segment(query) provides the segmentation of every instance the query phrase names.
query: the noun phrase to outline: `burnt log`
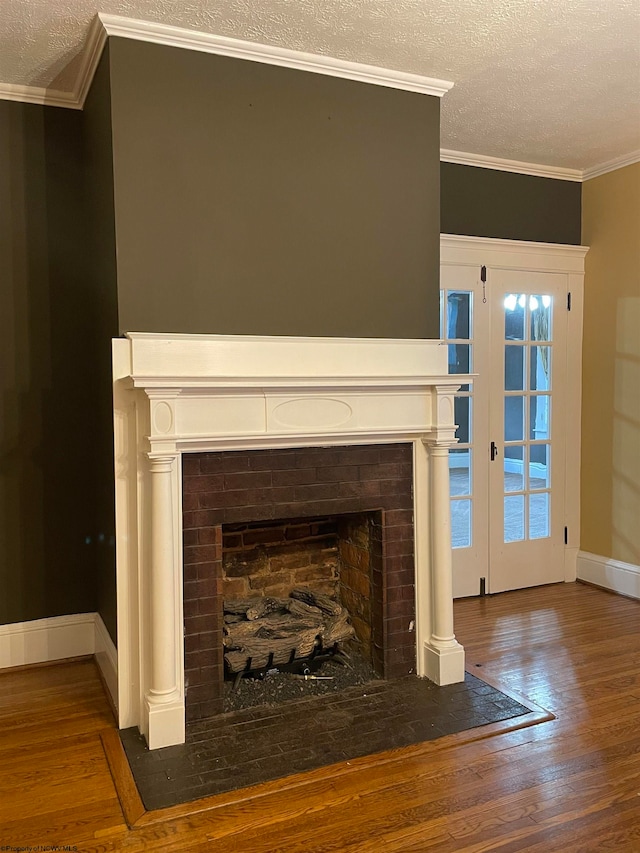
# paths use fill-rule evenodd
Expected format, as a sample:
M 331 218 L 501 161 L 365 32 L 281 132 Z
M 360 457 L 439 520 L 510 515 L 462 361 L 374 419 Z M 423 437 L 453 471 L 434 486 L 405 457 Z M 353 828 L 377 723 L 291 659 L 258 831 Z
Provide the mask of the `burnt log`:
M 260 597 L 256 596 L 249 599 L 229 599 L 223 601 L 223 610 L 224 614 L 235 615 L 251 620 L 257 619 L 271 612 L 286 611 L 289 599 L 278 599 L 267 597 Z
M 252 621 L 260 618 L 270 613 L 282 611 L 286 611 L 288 600 L 284 599 L 278 599 L 267 597 L 253 599 L 252 605 L 246 610 L 246 618 Z
M 314 627 L 300 632 L 294 637 L 276 639 L 272 638 L 262 639 L 257 637 L 249 638 L 242 648 L 225 652 L 224 659 L 228 669 L 232 673 L 238 673 L 248 669 L 259 669 L 271 664 L 275 665 L 287 663 L 297 657 L 303 658 L 309 656 L 319 642 L 317 638 L 318 633 Z
M 301 617 L 313 616 L 322 620 L 324 617 L 323 611 L 318 607 L 310 605 L 298 599 L 290 598 L 287 604 L 287 610 L 292 614 Z
M 311 606 L 318 608 L 330 616 L 339 616 L 344 609 L 339 603 L 324 594 L 315 592 L 307 588 L 303 588 L 299 587 L 292 590 L 290 594 L 291 598 L 301 601 Z
M 310 617 L 299 618 L 287 613 L 283 615 L 279 614 L 273 614 L 258 620 L 238 622 L 224 626 L 223 642 L 226 648 L 241 648 L 254 637 L 263 638 L 271 637 L 276 638 L 294 637 L 307 629 L 314 628 L 318 634 L 324 628 L 322 619 Z
M 228 614 L 239 615 L 245 617 L 248 609 L 255 604 L 256 598 L 252 598 L 250 599 L 227 599 L 223 601 L 223 613 Z
M 321 634 L 324 647 L 328 647 L 332 646 L 336 643 L 341 643 L 353 638 L 355 635 L 355 630 L 348 620 L 349 616 L 348 611 L 343 608 L 343 613 L 332 619 L 327 621 Z

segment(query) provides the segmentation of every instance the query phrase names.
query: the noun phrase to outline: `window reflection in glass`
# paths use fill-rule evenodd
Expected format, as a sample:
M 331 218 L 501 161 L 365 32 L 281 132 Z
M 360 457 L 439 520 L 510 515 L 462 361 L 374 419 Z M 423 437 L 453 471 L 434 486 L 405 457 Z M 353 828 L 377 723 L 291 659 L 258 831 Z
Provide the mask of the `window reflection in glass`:
M 449 369 L 449 373 L 454 374 L 466 374 L 471 372 L 471 346 L 467 344 L 448 344 Z
M 547 346 L 531 346 L 530 351 L 529 389 L 533 391 L 547 391 L 550 387 L 549 379 L 551 374 L 551 347 Z
M 472 451 L 467 448 L 450 448 L 449 453 L 450 485 L 450 496 L 470 495 L 471 491 L 471 479 L 470 475 L 471 455 Z
M 471 543 L 471 500 L 451 500 L 452 548 L 470 547 Z
M 504 447 L 504 492 L 522 491 L 525 487 L 524 469 L 525 463 L 525 449 L 523 445 L 508 445 Z
M 529 469 L 529 488 L 533 490 L 540 489 L 546 489 L 550 487 L 550 443 L 531 445 L 529 449 L 530 456 Z
M 537 494 L 531 494 L 529 497 L 529 538 L 534 539 L 547 538 L 550 534 L 550 525 L 549 500 L 550 496 L 548 492 Z
M 537 440 L 549 438 L 550 395 L 538 395 L 530 397 L 529 439 L 533 440 Z
M 551 341 L 551 326 L 552 296 L 546 295 L 533 295 L 529 296 L 530 321 L 530 339 L 533 341 Z
M 524 540 L 525 536 L 524 515 L 525 498 L 523 494 L 514 496 L 508 496 L 504 498 L 504 543 Z
M 455 422 L 458 426 L 455 435 L 461 443 L 468 443 L 470 439 L 472 427 L 471 420 L 471 414 L 472 402 L 470 397 L 459 396 L 454 398 L 454 418 Z
M 505 295 L 504 299 L 505 319 L 505 340 L 525 340 L 525 328 L 526 298 L 525 294 L 517 294 L 511 293 Z
M 505 441 L 522 441 L 524 438 L 524 397 L 520 396 L 510 396 L 504 398 L 504 437 Z
M 472 301 L 472 293 L 467 291 L 448 291 L 447 296 L 447 332 L 446 337 L 449 339 L 470 339 Z
M 525 347 L 518 345 L 505 345 L 505 381 L 504 388 L 508 391 L 525 390 L 524 377 Z

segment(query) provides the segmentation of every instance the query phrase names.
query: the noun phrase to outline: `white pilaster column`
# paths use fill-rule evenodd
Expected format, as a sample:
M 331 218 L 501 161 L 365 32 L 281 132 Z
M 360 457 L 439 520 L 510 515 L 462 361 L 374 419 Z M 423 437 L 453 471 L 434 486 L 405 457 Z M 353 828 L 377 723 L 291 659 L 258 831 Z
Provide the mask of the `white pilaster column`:
M 149 461 L 151 496 L 150 521 L 151 525 L 150 558 L 148 581 L 150 624 L 150 669 L 148 682 L 149 686 L 145 696 L 146 722 L 146 735 L 149 749 L 185 742 L 184 704 L 178 678 L 176 639 L 176 591 L 173 504 L 173 476 L 174 456 L 149 456 Z
M 449 443 L 429 443 L 429 453 L 431 516 L 431 600 L 432 604 L 431 621 L 431 634 L 425 646 L 425 675 L 440 686 L 464 681 L 464 649 L 455 638 L 453 620 L 453 595 L 448 451 Z

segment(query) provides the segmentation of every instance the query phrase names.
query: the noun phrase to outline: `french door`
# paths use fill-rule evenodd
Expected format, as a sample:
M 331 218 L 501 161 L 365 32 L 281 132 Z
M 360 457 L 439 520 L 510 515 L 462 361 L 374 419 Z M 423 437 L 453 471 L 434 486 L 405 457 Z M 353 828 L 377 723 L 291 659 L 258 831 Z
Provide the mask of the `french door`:
M 463 384 L 455 398 L 458 445 L 450 449 L 450 473 L 454 590 L 455 597 L 492 593 L 565 580 L 565 486 L 567 323 L 568 275 L 561 273 L 460 265 L 442 266 L 441 335 L 448 345 L 450 373 L 475 374 L 472 384 Z

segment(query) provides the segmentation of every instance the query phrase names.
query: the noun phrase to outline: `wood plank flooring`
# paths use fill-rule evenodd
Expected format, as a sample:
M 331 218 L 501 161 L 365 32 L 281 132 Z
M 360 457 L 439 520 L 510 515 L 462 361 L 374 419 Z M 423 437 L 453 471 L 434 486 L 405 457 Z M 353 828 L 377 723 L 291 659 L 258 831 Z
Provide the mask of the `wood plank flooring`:
M 83 853 L 119 851 L 254 853 L 460 853 L 531 851 L 539 852 L 640 851 L 640 604 L 581 584 L 566 584 L 456 602 L 456 634 L 466 648 L 468 670 L 553 712 L 557 719 L 505 734 L 452 737 L 360 760 L 350 767 L 324 769 L 296 779 L 295 787 L 274 783 L 219 799 L 214 807 L 196 813 L 176 812 L 172 819 L 157 820 L 148 812 L 132 830 L 127 827 L 100 737 L 113 735 L 114 723 L 92 660 L 0 673 L 0 846 L 71 845 Z

